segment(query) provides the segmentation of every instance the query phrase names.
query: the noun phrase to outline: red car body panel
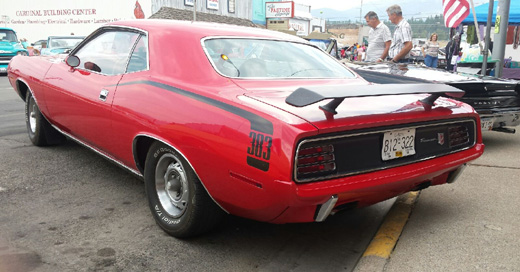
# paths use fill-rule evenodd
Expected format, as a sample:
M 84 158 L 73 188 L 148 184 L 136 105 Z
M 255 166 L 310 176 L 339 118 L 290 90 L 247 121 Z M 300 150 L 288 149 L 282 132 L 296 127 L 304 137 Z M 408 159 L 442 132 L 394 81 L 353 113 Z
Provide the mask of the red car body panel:
M 369 84 L 359 76 L 351 79 L 264 80 L 236 79 L 225 77 L 215 71 L 203 50 L 201 40 L 210 36 L 238 36 L 303 41 L 277 32 L 239 27 L 222 27 L 218 25 L 147 20 L 126 22 L 117 22 L 112 26 L 125 26 L 147 31 L 149 51 L 149 70 L 121 75 L 109 76 L 69 67 L 64 61 L 64 54 L 53 58 L 33 57 L 15 57 L 10 64 L 9 79 L 22 98 L 26 97 L 18 86 L 23 81 L 33 94 L 44 116 L 57 128 L 138 174 L 142 174 L 144 165 L 139 161 L 136 146 L 140 139 L 148 138 L 160 141 L 177 149 L 188 161 L 212 198 L 228 213 L 252 219 L 277 223 L 313 221 L 318 207 L 335 195 L 339 196 L 336 206 L 354 202 L 359 206 L 366 206 L 412 190 L 425 181 L 435 185 L 446 183 L 449 173 L 482 154 L 484 148 L 479 129 L 476 133 L 476 143 L 469 149 L 427 160 L 381 170 L 307 183 L 297 183 L 294 178 L 295 152 L 301 139 L 319 135 L 412 123 L 471 118 L 480 126 L 478 116 L 470 106 L 453 100 L 441 98 L 433 108 L 427 109 L 417 101 L 425 95 L 398 95 L 346 99 L 337 109 L 338 115 L 327 114 L 315 104 L 299 108 L 287 104 L 284 99 L 299 86 L 341 85 L 354 86 Z M 252 131 L 271 138 L 270 155 L 260 153 L 260 161 L 269 165 L 267 170 L 253 167 L 247 163 Z M 101 90 L 109 91 L 105 101 L 98 100 Z

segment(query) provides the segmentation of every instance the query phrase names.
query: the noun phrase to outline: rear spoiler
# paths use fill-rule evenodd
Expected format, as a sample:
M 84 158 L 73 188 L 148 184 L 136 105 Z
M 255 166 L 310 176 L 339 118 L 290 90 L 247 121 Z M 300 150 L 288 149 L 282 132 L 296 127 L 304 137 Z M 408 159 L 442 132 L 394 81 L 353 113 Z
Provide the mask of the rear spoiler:
M 443 84 L 382 84 L 378 85 L 329 85 L 323 86 L 301 87 L 297 89 L 286 98 L 286 103 L 296 107 L 304 107 L 321 101 L 327 99 L 334 99 L 327 104 L 319 108 L 333 114 L 337 113 L 335 110 L 345 98 L 356 97 L 381 96 L 390 95 L 417 94 L 431 94 L 430 96 L 419 101 L 431 107 L 437 98 L 442 95 L 446 95 L 452 97 L 462 97 L 466 93 L 462 90 Z

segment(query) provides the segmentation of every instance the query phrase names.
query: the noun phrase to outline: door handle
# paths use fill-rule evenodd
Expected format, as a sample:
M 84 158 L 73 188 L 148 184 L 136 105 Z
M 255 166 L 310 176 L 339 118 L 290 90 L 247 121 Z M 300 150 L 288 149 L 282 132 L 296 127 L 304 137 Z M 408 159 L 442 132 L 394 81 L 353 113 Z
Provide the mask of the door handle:
M 103 101 L 106 101 L 107 97 L 109 93 L 109 91 L 105 89 L 102 89 L 99 96 L 99 99 Z

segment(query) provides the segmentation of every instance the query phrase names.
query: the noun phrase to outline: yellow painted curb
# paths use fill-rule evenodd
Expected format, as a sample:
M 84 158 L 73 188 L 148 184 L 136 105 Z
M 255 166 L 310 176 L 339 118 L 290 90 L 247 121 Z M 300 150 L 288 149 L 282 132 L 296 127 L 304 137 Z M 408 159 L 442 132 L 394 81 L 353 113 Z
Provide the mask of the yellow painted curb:
M 377 256 L 385 259 L 389 258 L 393 250 L 410 215 L 413 206 L 420 192 L 409 192 L 409 193 L 399 196 L 387 215 L 383 223 L 370 244 L 369 244 L 362 257 Z

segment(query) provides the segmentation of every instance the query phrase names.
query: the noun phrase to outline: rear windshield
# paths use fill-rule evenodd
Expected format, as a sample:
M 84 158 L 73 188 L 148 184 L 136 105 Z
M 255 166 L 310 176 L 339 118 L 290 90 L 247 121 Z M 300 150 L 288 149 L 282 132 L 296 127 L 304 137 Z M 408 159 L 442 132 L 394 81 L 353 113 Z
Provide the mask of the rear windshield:
M 335 60 L 323 51 L 310 45 L 284 41 L 237 38 L 213 38 L 204 41 L 204 49 L 214 68 L 221 74 L 228 77 L 241 78 L 351 78 L 355 76 L 343 65 Z

